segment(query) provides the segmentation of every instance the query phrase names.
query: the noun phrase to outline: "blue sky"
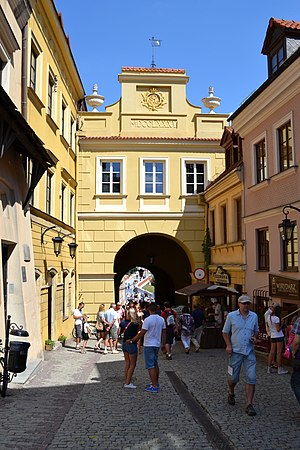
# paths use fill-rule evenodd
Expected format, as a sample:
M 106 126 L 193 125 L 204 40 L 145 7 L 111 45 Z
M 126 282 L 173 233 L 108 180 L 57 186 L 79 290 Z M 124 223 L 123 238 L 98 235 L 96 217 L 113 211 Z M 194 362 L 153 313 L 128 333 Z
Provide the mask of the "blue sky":
M 150 67 L 152 50 L 149 39 L 153 36 L 162 40 L 161 47 L 155 49 L 155 61 L 157 67 L 172 68 L 185 68 L 190 79 L 187 88 L 187 98 L 194 105 L 203 106 L 201 99 L 208 95 L 208 86 L 214 86 L 215 94 L 223 99 L 221 105 L 215 112 L 228 113 L 235 111 L 243 100 L 261 85 L 267 77 L 267 60 L 261 51 L 270 17 L 300 21 L 300 0 L 233 0 L 228 2 L 219 0 L 109 0 L 55 0 L 57 11 L 62 12 L 65 31 L 70 37 L 72 51 L 87 95 L 92 93 L 92 85 L 98 83 L 100 94 L 104 95 L 105 101 L 102 110 L 108 105 L 118 100 L 120 96 L 120 85 L 117 78 L 122 66 Z M 209 112 L 203 107 L 202 112 Z

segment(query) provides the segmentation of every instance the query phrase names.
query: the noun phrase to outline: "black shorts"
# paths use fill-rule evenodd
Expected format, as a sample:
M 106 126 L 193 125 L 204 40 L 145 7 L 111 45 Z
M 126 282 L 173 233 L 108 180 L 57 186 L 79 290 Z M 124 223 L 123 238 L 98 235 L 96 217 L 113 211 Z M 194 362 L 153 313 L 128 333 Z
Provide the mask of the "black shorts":
M 89 337 L 88 333 L 85 333 L 83 330 L 82 332 L 82 339 L 86 341 L 90 338 Z
M 169 329 L 167 326 L 166 331 L 166 344 L 172 345 L 174 340 L 175 332 L 174 334 L 174 329 L 173 327 Z
M 280 337 L 278 338 L 271 338 L 271 342 L 273 343 L 280 342 L 284 342 L 284 337 Z

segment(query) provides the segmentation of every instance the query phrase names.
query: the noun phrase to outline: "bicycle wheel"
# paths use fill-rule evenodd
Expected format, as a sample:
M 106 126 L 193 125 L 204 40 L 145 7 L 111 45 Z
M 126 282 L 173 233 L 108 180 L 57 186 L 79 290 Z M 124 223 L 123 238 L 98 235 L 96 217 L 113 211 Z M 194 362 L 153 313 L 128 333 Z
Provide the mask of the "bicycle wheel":
M 4 397 L 6 396 L 6 392 L 8 384 L 9 379 L 9 375 L 7 370 L 4 370 L 3 373 L 2 385 L 1 392 L 1 396 Z
M 72 332 L 72 335 L 75 340 L 76 338 L 76 329 L 74 325 Z

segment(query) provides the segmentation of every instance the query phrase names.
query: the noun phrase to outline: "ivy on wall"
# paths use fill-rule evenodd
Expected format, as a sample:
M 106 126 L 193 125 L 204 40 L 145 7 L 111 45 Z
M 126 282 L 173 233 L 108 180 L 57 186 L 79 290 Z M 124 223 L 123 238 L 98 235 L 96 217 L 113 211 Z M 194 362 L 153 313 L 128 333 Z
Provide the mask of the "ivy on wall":
M 210 264 L 211 264 L 211 252 L 212 242 L 211 240 L 209 228 L 207 228 L 205 234 L 204 239 L 202 245 L 202 249 L 204 256 L 204 266 L 207 273 L 208 273 L 208 269 Z

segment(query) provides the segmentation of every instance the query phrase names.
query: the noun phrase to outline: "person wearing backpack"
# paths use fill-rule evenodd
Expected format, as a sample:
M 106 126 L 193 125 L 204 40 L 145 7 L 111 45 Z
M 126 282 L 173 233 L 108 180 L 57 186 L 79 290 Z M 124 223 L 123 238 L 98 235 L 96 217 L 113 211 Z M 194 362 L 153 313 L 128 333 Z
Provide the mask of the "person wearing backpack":
M 166 357 L 169 361 L 170 360 L 172 359 L 172 355 L 171 351 L 175 336 L 175 332 L 177 329 L 177 317 L 176 312 L 171 309 L 171 307 L 170 302 L 166 301 L 165 303 L 164 301 L 164 310 L 161 314 L 165 321 L 166 327 L 166 342 L 165 346 L 166 352 Z
M 181 330 L 181 340 L 185 350 L 186 355 L 187 353 L 188 355 L 190 351 L 190 347 L 191 337 L 193 333 L 194 329 L 194 320 L 191 314 L 190 313 L 189 307 L 185 306 L 184 306 L 182 310 L 182 316 L 180 320 Z

